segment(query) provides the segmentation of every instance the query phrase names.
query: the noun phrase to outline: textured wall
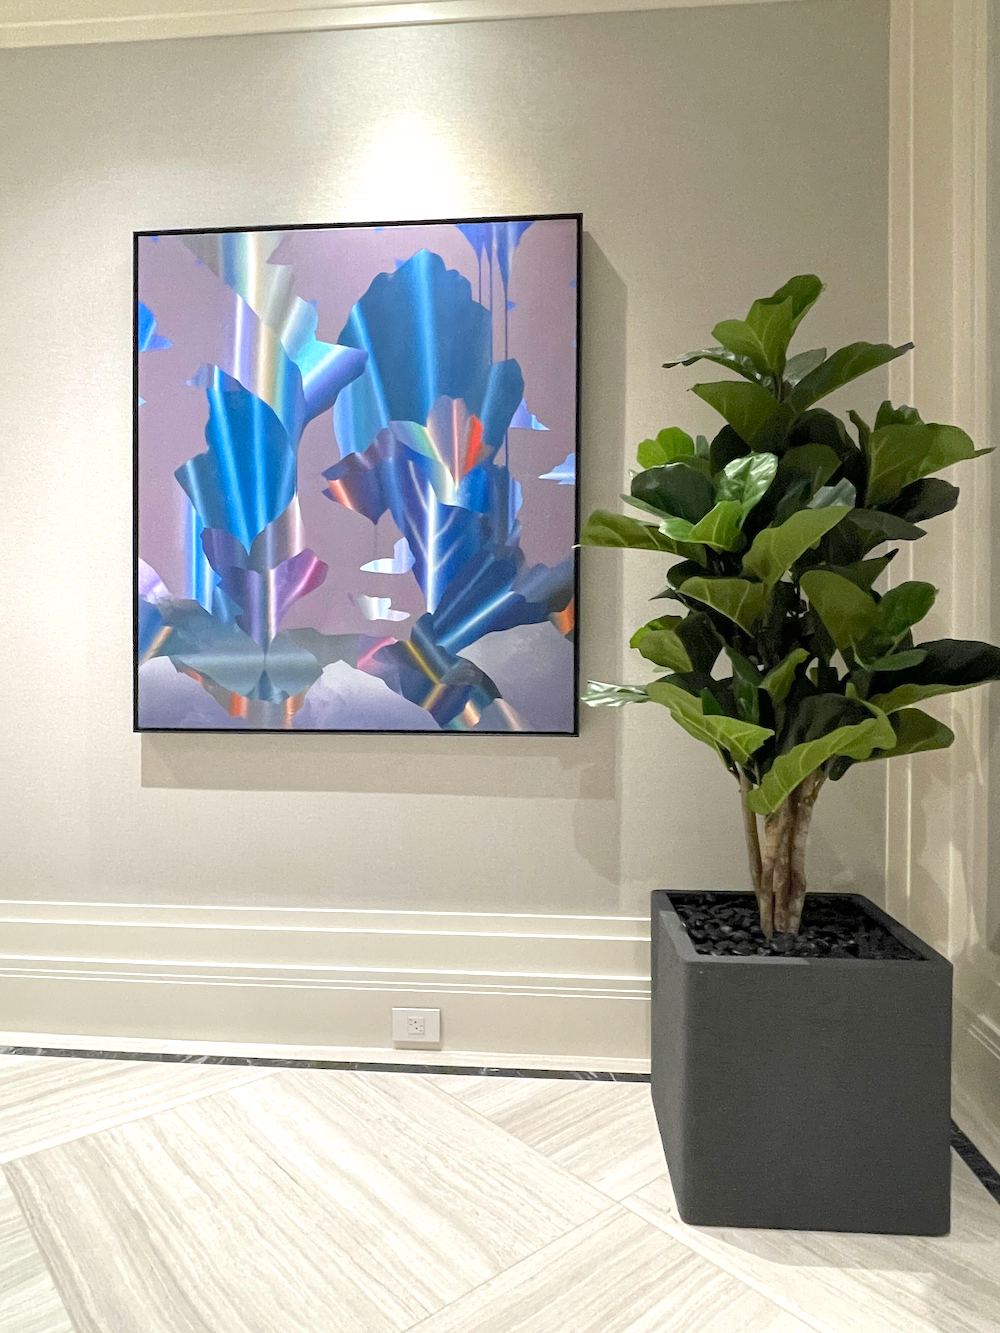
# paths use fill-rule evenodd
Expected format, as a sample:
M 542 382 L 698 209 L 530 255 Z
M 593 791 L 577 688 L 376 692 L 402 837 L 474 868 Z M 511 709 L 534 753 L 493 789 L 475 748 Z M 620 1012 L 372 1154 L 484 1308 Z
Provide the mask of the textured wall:
M 584 503 L 615 502 L 633 441 L 675 418 L 708 426 L 709 414 L 659 367 L 666 354 L 698 344 L 713 318 L 736 313 L 794 271 L 819 271 L 831 289 L 813 324 L 816 342 L 883 334 L 886 291 L 887 6 L 880 0 L 809 0 L 787 4 L 553 20 L 0 53 L 0 281 L 5 317 L 0 328 L 0 667 L 6 724 L 0 750 L 0 880 L 7 898 L 610 912 L 640 910 L 651 885 L 739 885 L 743 858 L 733 793 L 711 756 L 646 708 L 630 717 L 587 715 L 583 738 L 144 736 L 130 734 L 131 528 L 130 231 L 147 228 L 580 209 L 585 213 Z M 880 891 L 883 860 L 882 775 L 872 768 L 833 791 L 817 821 L 815 880 Z M 607 678 L 623 670 L 619 644 L 662 579 L 658 560 L 586 554 L 583 670 Z

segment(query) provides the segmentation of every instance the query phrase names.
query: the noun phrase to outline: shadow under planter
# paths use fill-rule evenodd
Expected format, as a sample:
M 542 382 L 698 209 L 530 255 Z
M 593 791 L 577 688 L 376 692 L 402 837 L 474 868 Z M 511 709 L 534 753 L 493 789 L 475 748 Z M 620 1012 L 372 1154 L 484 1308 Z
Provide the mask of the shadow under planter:
M 698 953 L 673 905 L 689 895 L 658 891 L 652 894 L 652 1096 L 679 1212 L 684 1221 L 696 1225 L 930 1235 L 947 1234 L 950 1222 L 950 1153 L 951 963 L 862 896 L 840 895 L 911 949 L 910 959 L 719 956 Z M 830 902 L 836 895 L 812 895 Z

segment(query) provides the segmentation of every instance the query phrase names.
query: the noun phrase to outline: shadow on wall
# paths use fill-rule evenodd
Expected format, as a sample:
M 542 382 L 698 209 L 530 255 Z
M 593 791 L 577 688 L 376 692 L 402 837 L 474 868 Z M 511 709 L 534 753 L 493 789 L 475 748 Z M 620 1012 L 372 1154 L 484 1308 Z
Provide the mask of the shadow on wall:
M 536 737 L 412 734 L 407 736 L 304 733 L 271 734 L 149 733 L 141 736 L 141 778 L 143 787 L 243 791 L 336 791 L 513 798 L 611 800 L 619 793 L 621 729 L 613 716 L 599 716 L 583 709 L 580 737 Z M 581 411 L 582 511 L 619 489 L 624 417 L 626 287 L 590 235 L 583 239 Z M 621 561 L 584 562 L 581 595 L 581 681 L 591 674 L 617 674 L 622 605 Z

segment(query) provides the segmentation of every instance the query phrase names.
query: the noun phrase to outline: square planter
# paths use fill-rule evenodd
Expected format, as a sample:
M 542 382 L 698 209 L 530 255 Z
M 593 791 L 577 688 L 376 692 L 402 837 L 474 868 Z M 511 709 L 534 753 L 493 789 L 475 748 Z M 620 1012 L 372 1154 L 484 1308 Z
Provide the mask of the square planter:
M 670 900 L 686 896 L 658 890 L 652 894 L 652 1097 L 681 1219 L 696 1225 L 932 1235 L 946 1234 L 950 1224 L 950 1157 L 951 963 L 863 897 L 851 894 L 849 899 L 912 949 L 917 959 L 897 960 L 710 956 L 698 954 Z

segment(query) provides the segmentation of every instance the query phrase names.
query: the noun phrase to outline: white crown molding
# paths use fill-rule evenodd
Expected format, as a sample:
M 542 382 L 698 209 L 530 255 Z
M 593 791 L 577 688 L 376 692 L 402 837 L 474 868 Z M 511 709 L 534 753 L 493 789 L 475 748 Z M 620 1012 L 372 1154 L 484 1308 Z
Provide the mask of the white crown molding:
M 214 0 L 71 0 L 6 0 L 0 24 L 0 48 L 9 48 L 338 29 L 522 18 L 535 18 L 723 5 L 791 2 L 795 0 L 368 0 L 330 0 L 319 4 L 303 0 Z

